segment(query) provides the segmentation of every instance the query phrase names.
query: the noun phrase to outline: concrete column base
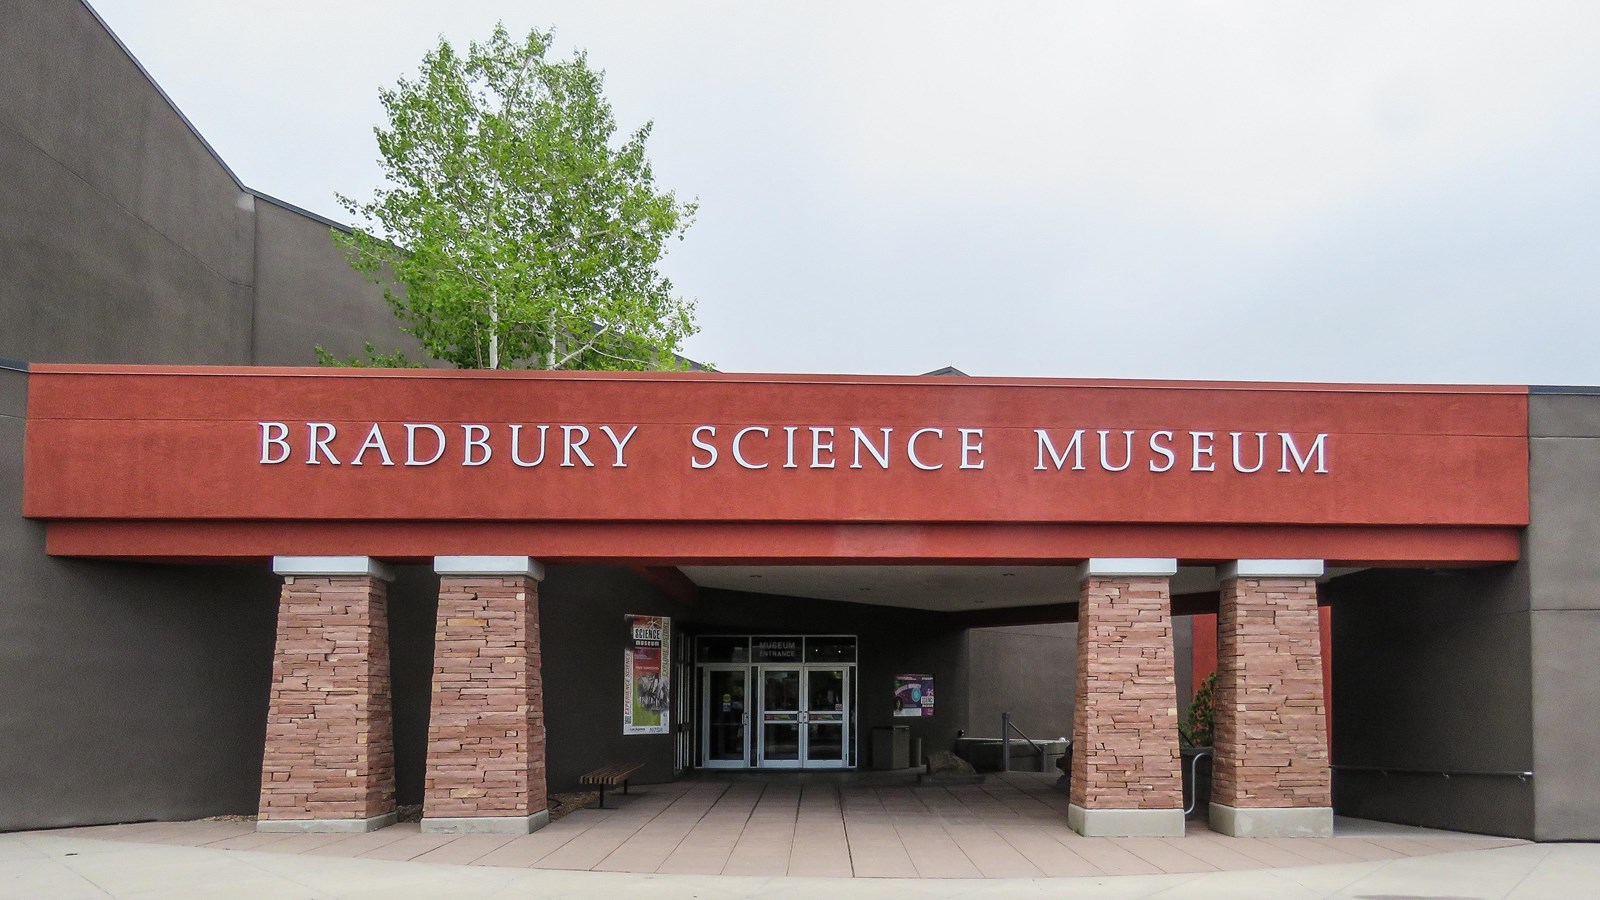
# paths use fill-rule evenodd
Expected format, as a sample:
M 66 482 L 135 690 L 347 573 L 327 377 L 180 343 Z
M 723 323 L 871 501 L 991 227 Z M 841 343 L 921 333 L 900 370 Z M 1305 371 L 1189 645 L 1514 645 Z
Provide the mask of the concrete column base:
M 1185 832 L 1185 817 L 1181 809 L 1087 809 L 1071 803 L 1068 809 L 1068 826 L 1081 835 L 1092 837 L 1182 837 Z
M 392 812 L 364 819 L 258 819 L 256 828 L 257 832 L 282 833 L 364 833 L 378 830 L 395 824 L 397 820 L 397 813 Z
M 535 814 L 527 816 L 424 817 L 420 823 L 421 833 L 452 834 L 528 834 L 538 830 L 549 824 L 549 811 L 541 811 Z
M 1267 808 L 1240 808 L 1211 802 L 1209 823 L 1212 831 L 1229 836 L 1242 837 L 1331 837 L 1333 833 L 1333 811 L 1331 807 Z

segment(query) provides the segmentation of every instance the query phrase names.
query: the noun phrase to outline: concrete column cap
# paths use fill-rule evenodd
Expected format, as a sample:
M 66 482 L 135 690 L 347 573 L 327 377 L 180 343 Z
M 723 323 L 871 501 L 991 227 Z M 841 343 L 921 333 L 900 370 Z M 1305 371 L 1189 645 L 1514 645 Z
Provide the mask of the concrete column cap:
M 273 561 L 273 570 L 275 574 L 288 577 L 299 576 L 365 576 L 384 581 L 394 581 L 395 572 L 392 566 L 367 556 L 274 556 Z
M 1177 560 L 1173 558 L 1090 558 L 1078 566 L 1078 578 L 1080 582 L 1091 577 L 1174 576 L 1177 570 Z
M 1319 559 L 1241 559 L 1218 567 L 1217 572 L 1219 580 L 1225 581 L 1240 578 L 1267 578 L 1271 577 L 1292 578 L 1319 578 L 1325 573 L 1324 561 Z
M 434 558 L 434 569 L 437 574 L 464 576 L 527 576 L 539 581 L 544 580 L 545 572 L 542 564 L 528 556 L 439 556 Z

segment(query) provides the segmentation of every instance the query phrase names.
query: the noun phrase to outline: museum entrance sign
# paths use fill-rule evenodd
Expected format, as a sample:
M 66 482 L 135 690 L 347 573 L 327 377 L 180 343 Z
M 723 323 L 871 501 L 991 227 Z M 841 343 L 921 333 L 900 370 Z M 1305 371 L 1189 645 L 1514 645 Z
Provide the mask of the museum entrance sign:
M 1054 530 L 1057 543 L 1138 533 L 1193 547 L 1175 554 L 1226 557 L 1226 529 L 1276 528 L 1284 536 L 1322 534 L 1335 552 L 1291 554 L 1333 559 L 1368 557 L 1352 545 L 1392 536 L 1412 559 L 1514 559 L 1515 529 L 1528 522 L 1526 388 L 1439 387 L 748 375 L 40 366 L 30 380 L 25 513 L 69 527 L 52 530 L 52 553 L 182 555 L 185 548 L 139 544 L 118 523 L 159 523 L 195 556 L 252 556 L 280 549 L 261 538 L 290 521 L 330 534 L 367 522 L 405 556 L 395 532 L 535 536 L 555 523 L 592 537 L 593 559 L 627 557 L 608 531 L 618 524 L 665 530 L 638 557 L 661 558 L 674 538 L 748 525 L 716 554 L 699 542 L 679 559 L 750 559 L 840 540 L 857 541 L 874 528 L 892 544 L 921 533 L 906 558 L 954 558 L 941 536 L 1031 526 Z M 1032 559 L 1046 531 L 1033 531 L 1018 556 Z M 1414 542 L 1426 533 L 1436 544 L 1431 555 Z

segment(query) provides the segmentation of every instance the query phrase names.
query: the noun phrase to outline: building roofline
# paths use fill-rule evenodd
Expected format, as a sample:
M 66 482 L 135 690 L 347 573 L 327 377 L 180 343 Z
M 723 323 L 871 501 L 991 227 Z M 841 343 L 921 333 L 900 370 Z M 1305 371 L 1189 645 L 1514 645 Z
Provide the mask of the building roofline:
M 1537 395 L 1569 395 L 1600 396 L 1600 386 L 1533 385 L 1528 388 L 1530 394 Z
M 79 0 L 82 5 L 135 67 L 148 83 L 167 104 L 191 133 L 224 171 L 240 190 L 245 191 L 249 190 L 233 170 L 161 86 L 88 0 Z
M 241 187 L 245 192 L 260 200 L 311 219 L 330 227 L 346 233 L 354 233 L 354 228 L 348 224 L 337 221 L 284 200 L 248 187 Z
M 354 229 L 350 226 L 250 187 L 244 182 L 141 62 L 88 0 L 79 0 L 83 7 L 135 67 L 149 85 L 173 112 L 184 126 L 226 174 L 240 191 L 288 210 L 310 218 L 328 226 L 349 233 Z

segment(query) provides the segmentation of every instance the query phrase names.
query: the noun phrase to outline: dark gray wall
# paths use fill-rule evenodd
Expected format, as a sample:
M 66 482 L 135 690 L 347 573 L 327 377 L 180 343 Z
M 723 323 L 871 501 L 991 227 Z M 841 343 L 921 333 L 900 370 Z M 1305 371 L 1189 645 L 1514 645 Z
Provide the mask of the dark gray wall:
M 671 615 L 675 629 L 686 627 L 681 608 L 627 568 L 551 566 L 540 588 L 539 605 L 547 746 L 547 779 L 551 792 L 576 791 L 578 776 L 601 765 L 617 762 L 643 762 L 647 767 L 636 780 L 640 783 L 669 781 L 674 775 L 674 735 L 622 735 L 624 615 Z
M 1434 573 L 1372 571 L 1336 580 L 1325 589 L 1334 600 L 1333 760 L 1336 765 L 1497 772 L 1532 771 L 1530 781 L 1502 775 L 1426 776 L 1337 771 L 1334 803 L 1343 814 L 1549 840 L 1600 840 L 1600 766 L 1595 763 L 1600 734 L 1600 600 L 1600 389 L 1534 388 L 1530 400 L 1530 518 L 1520 563 L 1488 570 Z
M 312 346 L 319 343 L 341 356 L 360 352 L 364 341 L 415 353 L 416 344 L 402 334 L 379 290 L 349 268 L 330 237 L 330 222 L 245 189 L 80 0 L 0 0 L 0 165 L 0 337 L 0 357 L 29 361 L 294 365 L 315 363 Z
M 1540 840 L 1600 840 L 1600 654 L 1600 390 L 1537 390 L 1530 399 L 1531 524 L 1527 534 L 1527 563 L 1531 572 L 1532 724 L 1536 806 L 1535 837 Z
M 1186 721 L 1187 713 L 1194 696 L 1193 657 L 1193 632 L 1194 618 L 1189 616 L 1175 616 L 1172 620 L 1175 674 L 1175 695 L 1177 699 L 1177 713 L 1180 724 Z
M 0 0 L 0 125 L 0 283 L 0 357 L 35 361 L 248 362 L 252 224 L 248 198 L 86 8 L 74 0 Z
M 1035 740 L 1071 737 L 1074 711 L 1077 627 L 1075 623 L 973 629 L 970 633 L 969 716 L 966 727 L 969 737 L 999 737 L 1001 713 L 1009 711 L 1016 726 Z
M 1010 712 L 1017 727 L 1034 739 L 1072 737 L 1075 696 L 1077 624 L 1070 623 L 973 629 L 969 636 L 969 706 L 968 735 L 978 737 L 998 735 L 1001 712 Z M 1172 619 L 1177 707 L 1180 723 L 1184 718 L 1193 695 L 1192 679 L 1192 619 L 1184 615 Z
M 90 11 L 79 0 L 0 0 L 0 288 L 0 358 L 39 362 L 212 364 L 308 364 L 317 342 L 342 355 L 359 352 L 364 337 L 387 349 L 408 347 L 379 291 L 349 270 L 331 240 L 328 224 L 243 188 Z M 266 568 L 185 568 L 53 560 L 44 554 L 43 527 L 20 518 L 26 375 L 0 368 L 0 828 L 0 830 L 153 818 L 184 818 L 255 810 L 278 586 Z
M 1332 753 L 1335 809 L 1339 814 L 1410 824 L 1524 837 L 1534 835 L 1534 784 L 1506 775 L 1383 774 L 1340 767 L 1389 767 L 1394 769 L 1490 773 L 1527 771 L 1533 767 L 1527 565 L 1519 564 L 1482 570 L 1372 570 L 1332 580 L 1321 589 L 1332 605 Z
M 275 624 L 277 583 L 265 568 L 152 566 L 53 559 L 45 555 L 43 525 L 9 517 L 0 526 L 0 707 L 0 831 L 99 822 L 191 818 L 222 813 L 251 813 L 256 807 Z M 21 451 L 26 375 L 0 367 L 0 509 L 21 509 Z
M 377 351 L 386 353 L 402 348 L 412 360 L 423 361 L 415 341 L 399 332 L 397 321 L 378 288 L 350 266 L 332 239 L 329 222 L 271 199 L 257 196 L 254 203 L 256 227 L 253 339 L 252 363 L 263 365 L 316 365 L 314 346 L 319 344 L 341 358 L 362 353 L 364 342 L 371 341 Z
M 388 587 L 389 638 L 397 803 L 404 805 L 423 803 L 426 771 L 426 744 L 431 705 L 433 658 L 439 579 L 430 566 L 396 566 L 396 579 Z

